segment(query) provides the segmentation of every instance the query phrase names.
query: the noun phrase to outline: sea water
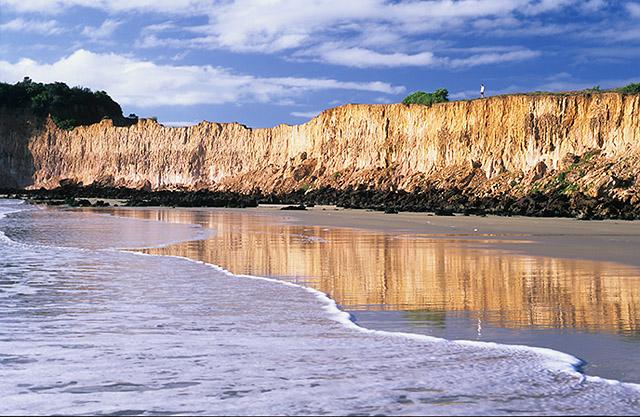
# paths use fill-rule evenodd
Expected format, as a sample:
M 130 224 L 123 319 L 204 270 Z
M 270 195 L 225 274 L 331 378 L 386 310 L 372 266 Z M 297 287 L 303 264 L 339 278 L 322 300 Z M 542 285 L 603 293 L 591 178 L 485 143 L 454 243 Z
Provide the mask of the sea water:
M 614 414 L 640 413 L 640 391 L 637 386 L 585 376 L 577 371 L 581 361 L 565 353 L 529 347 L 446 340 L 418 335 L 370 330 L 356 326 L 331 300 L 317 291 L 272 279 L 233 275 L 218 267 L 181 258 L 131 253 L 123 248 L 157 246 L 183 239 L 199 239 L 207 233 L 198 227 L 27 207 L 16 201 L 0 200 L 0 249 L 0 414 L 406 414 Z

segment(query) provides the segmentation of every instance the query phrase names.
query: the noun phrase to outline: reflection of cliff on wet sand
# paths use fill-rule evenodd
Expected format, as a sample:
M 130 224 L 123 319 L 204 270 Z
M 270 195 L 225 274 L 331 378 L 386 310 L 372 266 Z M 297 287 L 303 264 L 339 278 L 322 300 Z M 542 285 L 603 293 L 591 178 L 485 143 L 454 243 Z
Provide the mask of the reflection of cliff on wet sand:
M 164 248 L 144 250 L 148 253 L 183 256 L 219 265 L 233 273 L 283 277 L 303 281 L 328 294 L 348 309 L 371 308 L 407 310 L 474 311 L 483 313 L 495 325 L 502 327 L 559 327 L 608 330 L 623 333 L 636 333 L 640 324 L 640 271 L 614 263 L 522 256 L 487 248 L 490 242 L 446 240 L 341 228 L 326 228 L 273 223 L 275 217 L 259 216 L 237 212 L 177 210 L 117 210 L 117 215 L 176 222 L 196 223 L 217 230 L 209 240 L 187 242 Z

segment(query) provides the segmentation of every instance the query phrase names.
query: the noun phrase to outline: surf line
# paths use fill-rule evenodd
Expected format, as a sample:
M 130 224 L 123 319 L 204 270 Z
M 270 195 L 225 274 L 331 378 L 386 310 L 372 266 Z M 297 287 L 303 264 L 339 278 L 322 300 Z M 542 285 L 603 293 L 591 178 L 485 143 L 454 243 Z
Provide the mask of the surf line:
M 231 278 L 258 280 L 300 289 L 312 294 L 323 304 L 323 308 L 328 314 L 329 318 L 352 330 L 373 335 L 392 337 L 398 337 L 418 341 L 434 343 L 448 343 L 464 347 L 469 347 L 492 350 L 534 353 L 542 360 L 541 364 L 543 368 L 550 371 L 568 374 L 579 379 L 575 382 L 580 384 L 586 381 L 606 383 L 612 385 L 622 384 L 640 391 L 640 384 L 629 383 L 616 380 L 587 375 L 581 372 L 581 367 L 586 363 L 578 358 L 566 353 L 547 348 L 522 345 L 511 345 L 492 342 L 484 342 L 465 340 L 453 340 L 406 332 L 396 332 L 384 330 L 376 330 L 363 327 L 354 322 L 352 315 L 340 309 L 335 301 L 324 292 L 298 284 L 274 278 L 242 274 L 235 274 L 218 265 L 213 264 L 179 255 L 150 254 L 131 250 L 117 250 L 123 252 L 143 256 L 160 256 L 178 259 L 206 266 Z

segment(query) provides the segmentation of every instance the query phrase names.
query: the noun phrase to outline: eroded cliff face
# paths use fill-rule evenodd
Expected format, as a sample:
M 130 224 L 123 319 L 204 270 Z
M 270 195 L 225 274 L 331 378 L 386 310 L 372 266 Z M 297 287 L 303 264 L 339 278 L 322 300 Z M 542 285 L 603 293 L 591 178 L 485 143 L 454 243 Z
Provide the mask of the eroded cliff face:
M 14 113 L 8 113 L 4 114 L 0 113 L 0 188 L 23 188 L 32 185 L 34 181 L 33 175 L 35 171 L 34 166 L 33 157 L 29 148 L 29 144 L 32 139 L 39 134 L 41 126 L 34 118 L 26 117 L 22 114 Z
M 327 110 L 309 122 L 298 126 L 281 125 L 264 129 L 251 129 L 241 125 L 204 122 L 194 126 L 179 128 L 165 127 L 151 120 L 143 120 L 131 127 L 114 127 L 109 120 L 70 131 L 59 130 L 49 119 L 42 129 L 3 120 L 0 125 L 0 185 L 36 188 L 58 186 L 61 180 L 150 189 L 213 189 L 246 192 L 259 190 L 277 193 L 328 186 L 338 189 L 359 185 L 381 190 L 398 189 L 410 190 L 427 185 L 442 187 L 471 188 L 480 192 L 528 192 L 533 187 L 545 187 L 557 180 L 571 181 L 571 187 L 595 194 L 605 185 L 616 188 L 616 181 L 624 182 L 621 193 L 631 198 L 638 189 L 638 157 L 640 153 L 640 96 L 607 93 L 591 95 L 516 95 L 438 104 L 429 108 L 418 105 L 348 105 Z

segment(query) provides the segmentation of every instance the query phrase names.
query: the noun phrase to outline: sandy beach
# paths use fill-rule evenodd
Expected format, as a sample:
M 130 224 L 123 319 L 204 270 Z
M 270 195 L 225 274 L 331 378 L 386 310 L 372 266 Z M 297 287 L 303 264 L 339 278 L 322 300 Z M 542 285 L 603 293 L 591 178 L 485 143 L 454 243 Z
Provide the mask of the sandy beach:
M 640 269 L 629 264 L 591 259 L 533 255 L 525 249 L 545 243 L 493 218 L 437 218 L 425 215 L 389 215 L 318 208 L 304 212 L 284 212 L 275 207 L 246 210 L 147 208 L 72 209 L 26 206 L 10 200 L 0 207 L 0 262 L 3 266 L 0 319 L 11 336 L 1 339 L 5 377 L 0 384 L 4 400 L 0 411 L 38 410 L 43 414 L 98 414 L 105 410 L 118 414 L 170 413 L 191 414 L 326 414 L 481 414 L 523 412 L 549 415 L 567 410 L 618 414 L 637 409 L 637 385 L 607 382 L 599 377 L 637 383 L 639 355 Z M 631 232 L 606 230 L 607 237 L 634 239 Z M 570 233 L 572 241 L 580 240 L 576 230 Z M 362 227 L 340 227 L 362 221 Z M 505 219 L 529 223 L 533 219 Z M 564 223 L 553 218 L 547 225 Z M 601 237 L 606 232 L 590 230 Z
M 247 209 L 261 215 L 275 216 L 296 224 L 363 229 L 392 233 L 427 235 L 433 239 L 460 239 L 479 240 L 501 249 L 525 253 L 529 255 L 561 258 L 584 259 L 623 263 L 640 267 L 640 221 L 621 221 L 617 220 L 585 221 L 568 218 L 537 218 L 517 216 L 512 217 L 490 216 L 435 216 L 422 213 L 401 213 L 392 215 L 371 211 L 340 209 L 330 206 L 320 206 L 309 208 L 305 211 L 280 211 L 278 206 L 262 206 L 257 209 Z

